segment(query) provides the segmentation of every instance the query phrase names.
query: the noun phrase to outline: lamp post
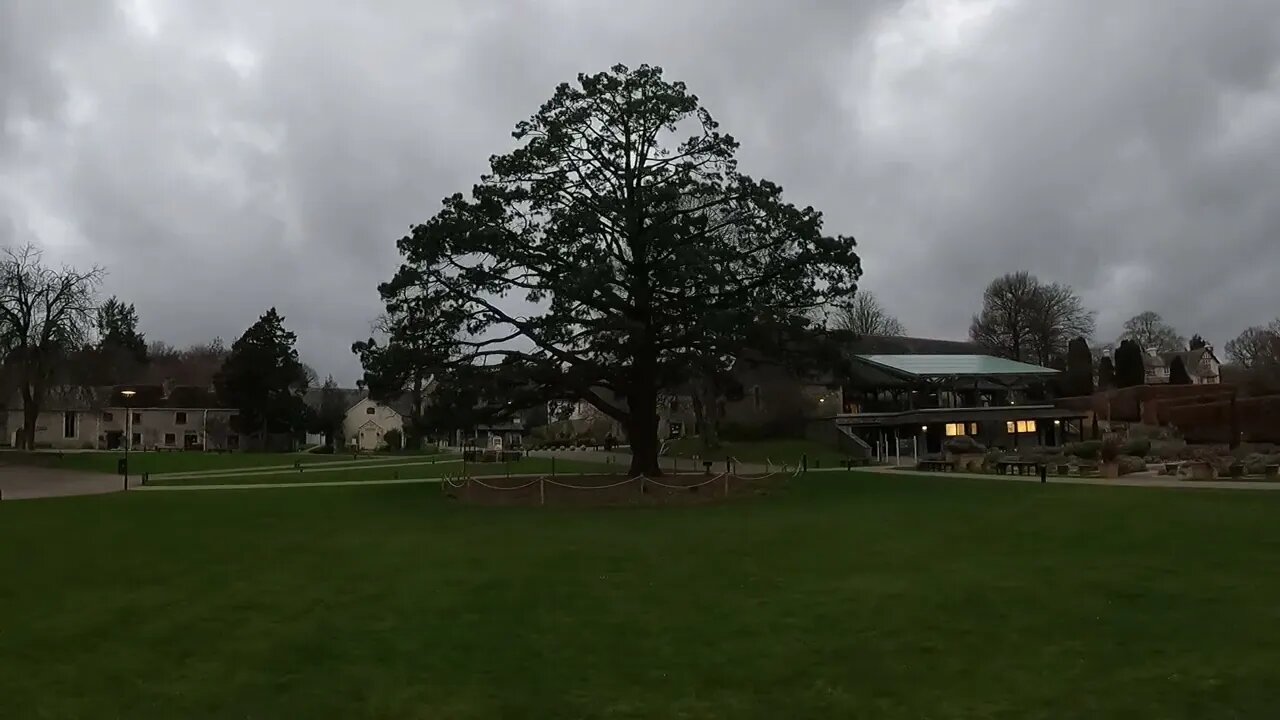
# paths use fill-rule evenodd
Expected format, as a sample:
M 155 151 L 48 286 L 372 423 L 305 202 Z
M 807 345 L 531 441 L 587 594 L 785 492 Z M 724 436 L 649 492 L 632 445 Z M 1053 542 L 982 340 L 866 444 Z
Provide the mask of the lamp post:
M 129 466 L 128 468 L 130 446 L 132 441 L 131 424 L 131 410 L 130 401 L 135 394 L 136 396 L 136 391 L 131 389 L 121 390 L 121 395 L 124 399 L 124 403 L 126 412 L 125 425 L 125 455 L 124 459 L 125 463 L 124 481 L 126 490 L 128 485 Z

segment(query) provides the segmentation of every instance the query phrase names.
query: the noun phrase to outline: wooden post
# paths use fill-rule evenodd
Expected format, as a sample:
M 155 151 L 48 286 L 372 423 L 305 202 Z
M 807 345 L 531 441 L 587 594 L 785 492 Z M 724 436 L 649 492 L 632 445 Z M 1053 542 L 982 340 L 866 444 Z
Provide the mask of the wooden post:
M 724 492 L 726 499 L 729 494 L 729 475 L 726 473 L 724 476 Z
M 545 505 L 545 477 L 539 477 L 540 505 Z

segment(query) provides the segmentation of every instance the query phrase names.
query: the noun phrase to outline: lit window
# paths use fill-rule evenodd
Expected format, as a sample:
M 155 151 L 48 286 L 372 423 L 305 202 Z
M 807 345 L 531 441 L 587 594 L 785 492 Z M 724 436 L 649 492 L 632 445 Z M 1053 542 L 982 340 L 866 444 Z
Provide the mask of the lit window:
M 969 435 L 973 436 L 977 436 L 978 432 L 978 423 L 974 422 L 975 423 L 970 423 L 969 428 Z
M 945 427 L 945 432 L 946 436 L 961 436 L 965 435 L 965 423 L 947 423 Z
M 1036 432 L 1036 420 L 1020 420 L 1018 421 L 1008 421 L 1006 424 L 1008 434 L 1024 434 Z

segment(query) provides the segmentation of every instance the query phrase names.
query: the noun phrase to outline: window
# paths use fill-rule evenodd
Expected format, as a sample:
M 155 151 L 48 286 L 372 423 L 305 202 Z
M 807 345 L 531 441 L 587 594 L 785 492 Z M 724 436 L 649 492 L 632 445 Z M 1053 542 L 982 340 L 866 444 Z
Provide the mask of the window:
M 969 424 L 969 434 L 972 436 L 977 436 L 979 431 L 978 423 L 974 422 Z
M 142 437 L 141 433 L 133 433 L 130 445 L 133 447 L 140 447 L 142 443 Z
M 945 427 L 945 434 L 949 437 L 965 435 L 965 423 L 947 423 Z
M 134 425 L 138 425 L 142 423 L 142 414 L 138 412 L 134 412 L 132 415 L 132 422 Z
M 68 411 L 64 413 L 64 438 L 72 438 L 76 437 L 76 424 L 77 414 L 73 411 Z
M 172 446 L 176 444 L 176 433 L 164 433 L 164 444 L 167 446 Z
M 102 420 L 105 422 L 113 422 L 113 413 L 109 412 L 102 412 Z
M 369 415 L 374 415 L 375 413 L 375 408 L 371 406 L 370 406 L 366 408 L 366 414 Z
M 1027 434 L 1036 432 L 1036 420 L 1020 420 L 1018 421 L 1008 421 L 1006 424 L 1008 434 Z
M 175 424 L 180 425 L 186 424 L 187 420 L 187 413 L 183 411 L 175 412 Z

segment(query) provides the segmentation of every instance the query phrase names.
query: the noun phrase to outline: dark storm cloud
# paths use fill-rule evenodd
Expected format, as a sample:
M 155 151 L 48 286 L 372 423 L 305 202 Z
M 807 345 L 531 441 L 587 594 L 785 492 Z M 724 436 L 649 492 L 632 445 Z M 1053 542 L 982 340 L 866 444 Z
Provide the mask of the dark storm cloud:
M 137 303 L 149 337 L 179 344 L 238 335 L 266 306 L 280 307 L 309 362 L 349 383 L 358 371 L 347 349 L 380 310 L 374 287 L 395 269 L 394 239 L 432 213 L 443 195 L 470 187 L 490 154 L 508 149 L 512 125 L 533 112 L 559 82 L 618 63 L 657 63 L 688 85 L 741 143 L 743 170 L 781 182 L 793 201 L 825 210 L 830 230 L 858 236 L 870 287 L 917 333 L 961 337 L 989 278 L 1020 267 L 1075 286 L 1100 313 L 1100 335 L 1115 335 L 1123 318 L 1147 308 L 1220 343 L 1244 327 L 1280 313 L 1272 269 L 1280 264 L 1280 214 L 1271 198 L 1280 182 L 1280 15 L 1269 0 L 1235 2 L 1230 13 L 1200 2 L 728 2 L 493 2 L 273 3 L 128 0 L 117 5 L 11 0 L 0 5 L 0 114 L 0 233 L 6 241 L 38 240 L 57 257 L 109 267 L 108 290 Z

